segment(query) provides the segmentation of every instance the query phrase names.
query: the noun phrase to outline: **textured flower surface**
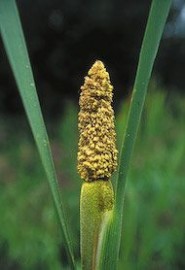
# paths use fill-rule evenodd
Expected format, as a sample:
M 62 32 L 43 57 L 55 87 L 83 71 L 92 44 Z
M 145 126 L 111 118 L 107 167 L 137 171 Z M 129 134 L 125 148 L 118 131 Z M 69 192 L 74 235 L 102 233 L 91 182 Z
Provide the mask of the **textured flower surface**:
M 96 61 L 89 71 L 85 79 L 84 85 L 81 87 L 79 121 L 79 131 L 80 135 L 78 157 L 78 171 L 82 179 L 86 181 L 103 180 L 108 180 L 115 169 L 117 165 L 117 151 L 115 143 L 116 138 L 114 123 L 114 113 L 111 105 L 113 93 L 112 92 L 113 88 L 110 82 L 109 75 L 101 61 Z

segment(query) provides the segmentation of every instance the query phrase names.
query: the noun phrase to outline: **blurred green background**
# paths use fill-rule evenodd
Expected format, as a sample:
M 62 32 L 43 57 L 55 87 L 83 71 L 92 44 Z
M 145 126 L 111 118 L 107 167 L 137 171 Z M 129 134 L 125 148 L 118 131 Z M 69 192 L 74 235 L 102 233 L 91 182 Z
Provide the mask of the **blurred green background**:
M 37 1 L 27 0 L 16 0 L 19 9 L 42 109 L 50 139 L 61 190 L 65 200 L 66 215 L 69 222 L 76 256 L 80 262 L 79 247 L 79 200 L 81 181 L 76 171 L 76 163 L 78 136 L 77 124 L 79 91 L 86 73 L 93 62 L 97 59 L 104 61 L 114 86 L 114 107 L 116 112 L 117 143 L 119 147 L 124 131 L 130 98 L 141 44 L 151 1 L 145 0 L 136 1 L 100 0 L 91 1 L 73 0 L 41 0 Z M 150 84 L 149 92 L 145 106 L 130 170 L 125 201 L 122 245 L 120 256 L 120 270 L 180 270 L 185 269 L 185 122 L 185 75 L 185 5 L 184 0 L 174 0 L 164 33 L 154 68 L 154 77 Z M 68 269 L 63 242 L 46 179 L 12 74 L 1 39 L 0 40 L 0 270 L 51 270 Z
M 139 269 L 153 269 L 178 270 L 185 269 L 185 214 L 185 186 L 184 175 L 185 153 L 185 126 L 184 122 L 185 116 L 185 98 L 169 95 L 153 80 L 150 85 L 149 93 L 144 110 L 130 170 L 125 201 L 122 245 L 120 257 L 120 269 L 132 270 Z M 51 270 L 68 269 L 64 248 L 45 175 L 25 117 L 20 118 L 12 117 L 1 118 L 0 129 L 1 148 L 0 159 L 0 269 L 41 270 L 39 269 Z M 60 183 L 61 191 L 65 199 L 66 214 L 70 225 L 76 255 L 79 259 L 79 198 L 81 181 L 76 171 L 76 161 L 78 134 L 77 129 L 77 117 L 79 108 L 73 103 L 68 103 L 60 120 L 49 123 L 48 128 L 54 157 Z M 116 112 L 117 142 L 119 146 L 124 129 L 128 107 L 130 99 L 126 99 Z

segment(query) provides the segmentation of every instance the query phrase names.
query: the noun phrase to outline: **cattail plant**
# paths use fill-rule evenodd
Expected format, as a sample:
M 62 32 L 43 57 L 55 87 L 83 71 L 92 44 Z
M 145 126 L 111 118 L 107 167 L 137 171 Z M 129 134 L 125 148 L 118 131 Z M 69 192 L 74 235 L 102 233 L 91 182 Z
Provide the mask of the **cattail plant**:
M 81 227 L 81 244 L 82 266 L 83 270 L 117 270 L 118 264 L 121 234 L 123 215 L 123 203 L 125 191 L 125 187 L 129 165 L 144 103 L 149 81 L 165 24 L 172 0 L 153 0 L 150 11 L 140 53 L 139 60 L 128 117 L 127 125 L 124 138 L 120 152 L 120 158 L 118 170 L 118 176 L 115 186 L 115 199 L 110 179 L 111 175 L 116 168 L 117 164 L 117 152 L 115 144 L 114 117 L 111 106 L 112 98 L 112 88 L 108 74 L 105 69 L 102 62 L 97 61 L 90 70 L 82 88 L 80 99 L 79 128 L 80 134 L 78 158 L 78 170 L 80 175 L 83 180 L 81 195 L 81 215 L 80 219 Z M 58 187 L 58 183 L 55 169 L 51 153 L 50 146 L 38 98 L 35 84 L 17 8 L 14 0 L 0 0 L 0 28 L 2 38 L 7 54 L 25 109 L 49 184 L 64 241 L 70 269 L 77 269 L 72 246 L 71 236 L 64 209 L 62 197 Z
M 113 88 L 110 82 L 109 75 L 101 61 L 96 61 L 89 71 L 87 77 L 86 75 L 84 85 L 81 87 L 79 121 L 79 131 L 80 135 L 78 157 L 78 171 L 82 179 L 85 181 L 82 185 L 80 203 L 80 215 L 81 237 L 81 245 L 82 269 L 96 269 L 98 261 L 98 249 L 100 249 L 101 241 L 100 236 L 103 230 L 105 229 L 108 218 L 111 214 L 114 203 L 114 196 L 110 178 L 117 166 L 117 151 L 115 143 L 116 138 L 114 123 L 114 114 L 111 105 L 113 93 L 112 92 Z

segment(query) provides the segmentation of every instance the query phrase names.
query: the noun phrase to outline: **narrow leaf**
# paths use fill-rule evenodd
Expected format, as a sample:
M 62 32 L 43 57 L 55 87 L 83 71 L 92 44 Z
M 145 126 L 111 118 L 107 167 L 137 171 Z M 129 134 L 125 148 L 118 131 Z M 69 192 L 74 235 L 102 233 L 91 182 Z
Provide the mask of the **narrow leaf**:
M 22 29 L 16 4 L 14 0 L 0 0 L 0 28 L 3 41 L 9 60 L 25 109 L 36 143 L 40 155 L 47 177 L 60 223 L 66 249 L 69 259 L 71 269 L 74 269 L 74 260 L 72 250 L 72 246 L 68 232 L 64 210 L 59 190 L 56 174 L 52 157 L 48 138 L 40 107 L 33 76 Z
M 101 269 L 111 270 L 117 268 L 121 237 L 121 232 L 123 216 L 123 208 L 125 189 L 127 176 L 132 153 L 142 112 L 148 85 L 154 62 L 159 46 L 161 38 L 169 11 L 171 3 L 171 0 L 153 0 L 150 11 L 144 37 L 141 48 L 135 81 L 131 104 L 129 112 L 126 130 L 123 144 L 121 148 L 120 163 L 117 182 L 116 185 L 116 204 L 112 222 L 107 233 L 106 239 L 104 241 L 104 248 L 101 255 Z

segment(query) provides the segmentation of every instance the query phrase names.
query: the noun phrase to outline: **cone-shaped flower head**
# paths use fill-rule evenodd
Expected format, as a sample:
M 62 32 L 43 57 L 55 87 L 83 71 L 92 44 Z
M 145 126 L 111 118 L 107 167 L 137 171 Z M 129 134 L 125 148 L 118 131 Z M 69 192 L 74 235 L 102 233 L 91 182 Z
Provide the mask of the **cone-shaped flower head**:
M 114 113 L 111 105 L 113 93 L 112 92 L 113 88 L 110 82 L 109 75 L 101 61 L 96 61 L 89 71 L 85 79 L 84 85 L 81 87 L 81 91 L 79 105 L 80 103 L 79 122 L 79 131 L 80 135 L 78 157 L 78 171 L 82 179 L 86 181 L 103 180 L 108 180 L 115 169 L 117 165 L 117 152 L 115 144 L 115 140 Z

